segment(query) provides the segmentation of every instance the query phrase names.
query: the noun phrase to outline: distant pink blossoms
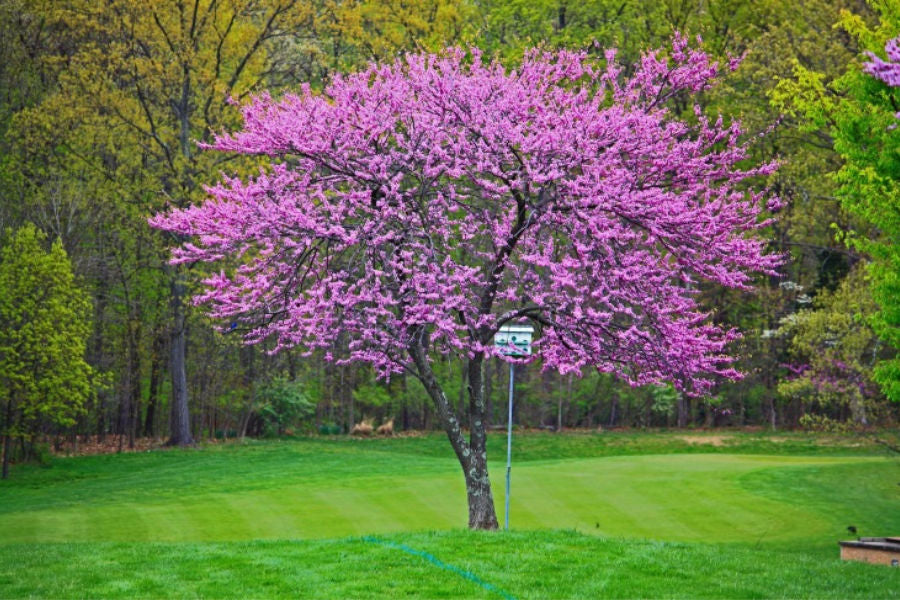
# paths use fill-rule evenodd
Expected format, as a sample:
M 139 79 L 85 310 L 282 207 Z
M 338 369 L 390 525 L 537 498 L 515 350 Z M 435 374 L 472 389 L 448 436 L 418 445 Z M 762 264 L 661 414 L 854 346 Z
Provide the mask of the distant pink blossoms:
M 583 53 L 531 51 L 516 70 L 483 61 L 477 50 L 414 55 L 352 75 L 335 77 L 321 95 L 306 87 L 277 101 L 265 94 L 243 108 L 244 130 L 215 138 L 212 149 L 272 156 L 271 166 L 249 180 L 225 178 L 203 204 L 152 217 L 153 226 L 193 238 L 174 252 L 174 262 L 221 262 L 224 270 L 204 281 L 205 290 L 195 298 L 214 316 L 242 323 L 250 343 L 272 338 L 276 349 L 298 346 L 310 351 L 341 349 L 342 359 L 370 362 L 384 375 L 411 368 L 410 348 L 468 357 L 496 355 L 492 336 L 503 323 L 528 319 L 540 329 L 534 347 L 545 368 L 574 373 L 588 366 L 617 374 L 633 384 L 672 380 L 682 389 L 702 393 L 718 376 L 737 377 L 725 348 L 739 333 L 713 325 L 695 303 L 696 282 L 704 280 L 735 288 L 750 288 L 752 273 L 773 273 L 780 260 L 755 233 L 764 226 L 764 192 L 747 192 L 742 181 L 774 171 L 774 164 L 740 168 L 747 154 L 738 125 L 709 121 L 696 110 L 696 118 L 682 122 L 666 108 L 668 99 L 706 89 L 717 75 L 717 65 L 678 36 L 669 60 L 655 52 L 644 55 L 632 77 L 624 79 L 611 51 L 601 69 Z
M 900 38 L 896 38 L 888 41 L 884 47 L 889 61 L 885 61 L 871 53 L 867 53 L 872 62 L 864 63 L 864 71 L 876 77 L 892 87 L 896 87 L 900 86 Z

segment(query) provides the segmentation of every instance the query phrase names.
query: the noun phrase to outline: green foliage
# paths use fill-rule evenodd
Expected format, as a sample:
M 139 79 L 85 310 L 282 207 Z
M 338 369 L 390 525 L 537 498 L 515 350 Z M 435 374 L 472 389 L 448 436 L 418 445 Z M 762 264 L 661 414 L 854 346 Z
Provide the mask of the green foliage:
M 473 5 L 465 0 L 419 0 L 412 2 L 401 0 L 327 0 L 315 17 L 315 24 L 320 34 L 312 43 L 313 69 L 325 75 L 335 71 L 344 72 L 358 68 L 373 60 L 382 61 L 389 60 L 401 52 L 423 48 L 437 50 L 457 42 L 464 27 L 473 19 Z
M 318 427 L 318 431 L 320 435 L 337 435 L 342 433 L 342 430 L 340 426 L 332 422 L 330 423 L 324 423 Z
M 680 399 L 681 395 L 670 383 L 666 385 L 654 386 L 650 387 L 650 393 L 653 400 L 652 409 L 655 413 L 663 415 L 670 416 L 674 414 L 678 400 Z
M 872 383 L 872 366 L 876 362 L 881 345 L 869 324 L 876 309 L 864 269 L 857 269 L 841 282 L 834 292 L 822 291 L 815 301 L 815 309 L 796 312 L 785 319 L 779 333 L 790 336 L 791 351 L 796 365 L 797 375 L 783 380 L 778 384 L 778 391 L 783 397 L 807 400 L 823 407 L 848 407 L 854 424 L 868 424 L 868 414 L 880 398 Z
M 800 425 L 804 430 L 814 432 L 843 434 L 853 431 L 853 427 L 850 423 L 833 419 L 825 415 L 815 414 L 804 414 L 800 420 Z
M 900 202 L 900 137 L 897 133 L 896 113 L 900 94 L 883 83 L 862 72 L 860 61 L 854 61 L 843 75 L 830 82 L 822 75 L 798 64 L 792 81 L 782 82 L 775 99 L 788 110 L 804 117 L 808 128 L 827 131 L 844 163 L 834 175 L 843 207 L 866 226 L 860 231 L 849 229 L 844 237 L 848 245 L 871 256 L 870 272 L 873 298 L 878 307 L 870 322 L 878 336 L 893 348 L 900 348 L 900 246 L 897 242 L 900 231 L 900 217 L 896 208 Z M 880 52 L 885 42 L 900 33 L 900 4 L 892 0 L 872 2 L 879 18 L 878 24 L 872 27 L 862 17 L 845 12 L 840 24 L 868 51 Z M 874 376 L 888 397 L 900 401 L 900 360 L 887 358 L 876 366 Z
M 44 250 L 44 236 L 30 223 L 16 231 L 7 231 L 7 239 L 0 251 L 0 403 L 3 435 L 28 439 L 44 423 L 62 426 L 70 426 L 92 396 L 94 371 L 84 360 L 87 339 L 91 330 L 89 297 L 76 284 L 67 256 L 60 241 L 53 242 L 49 252 Z
M 237 125 L 239 110 L 225 101 L 230 94 L 241 102 L 260 89 L 286 90 L 308 80 L 317 89 L 330 74 L 355 70 L 370 60 L 388 60 L 409 49 L 472 44 L 512 65 L 530 45 L 582 49 L 595 54 L 613 45 L 624 63 L 635 61 L 643 50 L 667 45 L 674 30 L 703 37 L 703 47 L 717 56 L 742 55 L 741 67 L 698 97 L 706 115 L 739 118 L 748 135 L 753 163 L 777 158 L 782 165 L 767 183 L 788 202 L 770 231 L 776 247 L 790 256 L 783 273 L 805 291 L 802 295 L 778 285 L 786 280 L 761 278 L 759 295 L 719 289 L 698 289 L 715 322 L 737 324 L 746 334 L 734 347 L 746 379 L 720 388 L 721 411 L 732 411 L 734 424 L 769 422 L 782 363 L 806 356 L 787 336 L 767 337 L 784 317 L 809 306 L 798 299 L 835 291 L 864 253 L 877 257 L 871 271 L 880 312 L 872 325 L 887 342 L 877 354 L 886 359 L 900 321 L 898 260 L 888 249 L 895 236 L 893 176 L 898 130 L 892 130 L 895 94 L 859 71 L 860 47 L 880 53 L 884 40 L 898 33 L 897 2 L 852 0 L 683 0 L 557 0 L 239 0 L 174 3 L 169 0 L 8 0 L 0 3 L 0 191 L 0 228 L 29 221 L 63 242 L 78 278 L 93 299 L 94 340 L 89 346 L 89 362 L 111 378 L 76 426 L 80 433 L 119 430 L 122 404 L 133 426 L 153 403 L 157 422 L 165 421 L 171 390 L 166 365 L 173 272 L 165 266 L 167 240 L 146 226 L 147 214 L 165 206 L 195 203 L 219 170 L 247 174 L 257 163 L 200 151 L 194 142 Z M 217 336 L 208 320 L 188 313 L 188 375 L 193 414 L 202 431 L 241 430 L 262 379 L 278 372 L 298 381 L 323 418 L 344 428 L 363 417 L 398 417 L 409 428 L 432 428 L 437 419 L 420 383 L 410 376 L 378 384 L 364 368 L 323 366 L 322 351 L 306 359 L 264 355 L 265 348 L 238 349 L 239 333 Z M 673 425 L 672 403 L 593 372 L 572 380 L 539 373 L 536 364 L 517 373 L 517 423 L 529 425 L 555 424 L 558 413 L 564 427 Z M 830 401 L 810 389 L 780 395 L 782 404 L 835 416 L 848 402 L 836 396 Z M 506 367 L 495 364 L 486 373 L 494 426 L 505 421 Z M 468 401 L 459 363 L 434 363 L 452 403 Z M 885 359 L 876 372 L 891 396 L 899 396 L 900 363 Z M 689 419 L 696 425 L 715 408 L 689 401 Z M 824 175 L 842 168 L 842 154 L 852 158 L 841 180 Z M 45 418 L 37 427 L 46 434 L 61 426 Z M 796 425 L 801 411 L 793 411 L 778 423 Z M 868 381 L 874 378 L 865 359 L 858 374 Z M 193 266 L 191 279 L 203 279 L 203 267 Z M 673 109 L 691 112 L 681 101 Z
M 302 384 L 290 381 L 280 376 L 261 386 L 257 393 L 258 405 L 257 411 L 264 424 L 264 433 L 268 436 L 278 436 L 293 428 L 315 413 L 315 404 L 309 400 Z
M 627 60 L 636 59 L 638 47 L 650 45 L 669 36 L 672 30 L 666 27 L 661 2 L 619 2 L 612 0 L 589 0 L 582 2 L 570 2 L 563 0 L 493 0 L 475 3 L 479 15 L 469 23 L 473 40 L 482 48 L 512 61 L 520 60 L 522 48 L 540 45 L 588 50 L 594 48 L 595 41 L 601 48 L 616 47 L 621 49 Z
M 390 405 L 392 399 L 390 393 L 384 386 L 376 382 L 369 382 L 361 385 L 353 391 L 353 397 L 358 402 L 376 408 Z
M 52 467 L 53 457 L 49 444 L 43 443 L 38 444 L 35 444 L 33 450 L 35 458 L 38 464 L 43 467 Z

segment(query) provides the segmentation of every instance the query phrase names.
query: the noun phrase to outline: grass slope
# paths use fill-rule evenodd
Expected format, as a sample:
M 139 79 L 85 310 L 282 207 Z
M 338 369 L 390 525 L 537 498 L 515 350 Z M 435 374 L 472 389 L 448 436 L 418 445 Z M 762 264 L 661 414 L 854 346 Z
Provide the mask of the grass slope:
M 811 436 L 709 438 L 716 446 L 668 434 L 609 434 L 575 435 L 529 434 L 516 437 L 513 478 L 512 533 L 488 534 L 459 531 L 466 518 L 462 478 L 442 436 L 387 440 L 312 439 L 57 460 L 52 468 L 20 467 L 0 489 L 0 597 L 41 596 L 133 597 L 138 596 L 282 596 L 325 597 L 418 595 L 430 597 L 594 597 L 598 596 L 883 597 L 900 593 L 900 570 L 838 563 L 836 543 L 853 523 L 863 535 L 900 534 L 900 467 L 867 445 L 832 444 Z M 492 456 L 501 456 L 502 436 L 491 436 Z M 496 482 L 501 482 L 502 464 L 491 463 Z M 502 511 L 502 486 L 496 487 L 496 501 Z

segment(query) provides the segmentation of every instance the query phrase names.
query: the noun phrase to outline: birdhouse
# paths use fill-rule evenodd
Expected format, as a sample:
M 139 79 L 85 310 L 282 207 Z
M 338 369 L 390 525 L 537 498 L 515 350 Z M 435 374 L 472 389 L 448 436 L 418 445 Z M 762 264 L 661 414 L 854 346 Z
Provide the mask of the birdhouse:
M 494 340 L 494 344 L 500 353 L 510 356 L 530 356 L 532 352 L 531 347 L 534 328 L 530 325 L 521 325 L 517 324 L 513 325 L 507 325 L 503 326 L 495 335 Z

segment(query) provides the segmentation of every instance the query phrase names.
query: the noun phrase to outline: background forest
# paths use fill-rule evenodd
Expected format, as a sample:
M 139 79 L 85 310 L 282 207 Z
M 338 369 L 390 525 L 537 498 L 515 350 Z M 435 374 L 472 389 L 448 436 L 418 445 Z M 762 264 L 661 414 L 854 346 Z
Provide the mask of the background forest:
M 893 151 L 890 120 L 898 108 L 882 83 L 859 79 L 865 50 L 879 52 L 900 29 L 900 3 L 845 0 L 127 0 L 1 0 L 0 7 L 0 230 L 4 231 L 0 264 L 0 425 L 9 458 L 34 452 L 36 442 L 60 443 L 114 436 L 121 449 L 147 436 L 184 444 L 200 439 L 312 431 L 344 433 L 362 419 L 394 420 L 396 429 L 427 429 L 436 424 L 429 398 L 416 380 L 398 376 L 381 383 L 367 366 L 338 365 L 291 350 L 270 356 L 265 345 L 243 346 L 239 334 L 208 320 L 188 302 L 203 269 L 168 266 L 169 248 L 182 240 L 148 227 L 147 218 L 159 210 L 196 203 L 221 173 L 244 173 L 257 167 L 253 159 L 203 151 L 196 144 L 240 125 L 238 106 L 256 92 L 289 90 L 307 82 L 317 89 L 331 76 L 410 50 L 474 45 L 511 66 L 533 45 L 581 49 L 602 59 L 604 48 L 616 47 L 622 63 L 634 63 L 645 49 L 667 46 L 675 31 L 702 38 L 704 48 L 722 59 L 744 58 L 722 84 L 699 97 L 707 113 L 739 119 L 755 138 L 753 162 L 778 159 L 782 166 L 767 184 L 786 202 L 769 234 L 775 249 L 788 255 L 780 276 L 761 279 L 754 294 L 711 287 L 700 292 L 715 321 L 740 327 L 745 336 L 732 348 L 744 380 L 722 383 L 710 398 L 688 398 L 667 387 L 630 388 L 607 375 L 585 372 L 582 377 L 541 372 L 539 362 L 517 369 L 517 425 L 548 428 L 757 426 L 827 428 L 893 425 L 900 413 L 892 401 L 891 293 L 883 272 L 890 267 L 893 220 L 872 218 L 885 212 L 866 165 Z M 496 361 L 486 368 L 490 424 L 504 425 L 508 368 Z M 438 366 L 449 396 L 465 402 L 462 365 L 445 361 Z M 25 271 L 56 301 L 25 301 L 17 275 Z M 49 323 L 46 332 L 20 324 Z M 876 163 L 878 172 L 898 167 Z

